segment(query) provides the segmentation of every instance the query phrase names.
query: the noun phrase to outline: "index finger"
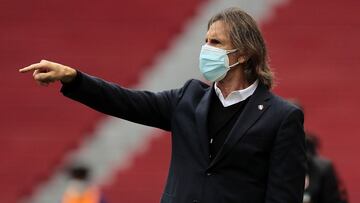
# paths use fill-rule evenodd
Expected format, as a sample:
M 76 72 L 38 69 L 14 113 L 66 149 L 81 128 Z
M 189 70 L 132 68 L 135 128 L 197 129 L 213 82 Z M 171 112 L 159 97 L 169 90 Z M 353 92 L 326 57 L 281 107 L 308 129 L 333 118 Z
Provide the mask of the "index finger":
M 41 67 L 40 63 L 35 63 L 37 64 L 33 64 L 24 68 L 20 69 L 19 70 L 20 73 L 24 73 L 34 70 L 40 69 L 42 66 Z

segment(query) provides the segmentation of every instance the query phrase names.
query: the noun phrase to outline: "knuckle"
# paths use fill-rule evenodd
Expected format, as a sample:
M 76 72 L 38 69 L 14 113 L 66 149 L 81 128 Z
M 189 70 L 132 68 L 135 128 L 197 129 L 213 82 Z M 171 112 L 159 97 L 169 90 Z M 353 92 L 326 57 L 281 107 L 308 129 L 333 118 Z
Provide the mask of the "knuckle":
M 38 81 L 40 80 L 40 76 L 38 75 L 34 75 L 34 79 Z
M 47 66 L 51 63 L 49 61 L 45 60 L 41 60 L 40 64 L 41 63 L 43 65 Z

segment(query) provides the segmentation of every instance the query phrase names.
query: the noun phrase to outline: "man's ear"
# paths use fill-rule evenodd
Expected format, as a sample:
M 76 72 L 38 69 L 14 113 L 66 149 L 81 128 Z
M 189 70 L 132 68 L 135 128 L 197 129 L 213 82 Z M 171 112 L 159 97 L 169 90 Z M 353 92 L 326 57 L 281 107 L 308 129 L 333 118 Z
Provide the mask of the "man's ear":
M 240 62 L 240 64 L 245 63 L 247 61 L 247 57 L 244 55 L 240 55 L 239 59 L 238 57 L 238 62 Z

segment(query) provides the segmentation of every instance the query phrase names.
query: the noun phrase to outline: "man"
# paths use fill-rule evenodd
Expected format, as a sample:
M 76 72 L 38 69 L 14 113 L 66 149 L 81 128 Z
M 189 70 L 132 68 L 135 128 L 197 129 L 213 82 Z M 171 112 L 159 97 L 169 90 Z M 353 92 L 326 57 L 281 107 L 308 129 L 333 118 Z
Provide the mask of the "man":
M 335 167 L 331 161 L 323 157 L 318 154 L 319 142 L 318 138 L 314 134 L 306 133 L 306 145 L 308 160 L 307 183 L 308 181 L 307 187 L 305 187 L 304 198 L 304 203 L 347 203 L 348 201 L 346 189 L 340 180 L 336 172 Z
M 167 183 L 161 199 L 161 203 L 188 203 L 192 202 L 217 203 L 298 203 L 302 202 L 304 186 L 306 157 L 304 146 L 303 115 L 302 111 L 269 91 L 273 84 L 273 76 L 267 64 L 267 54 L 264 41 L 254 20 L 248 14 L 237 8 L 231 8 L 217 14 L 210 19 L 204 45 L 200 53 L 200 70 L 206 79 L 214 83 L 210 86 L 198 80 L 188 80 L 182 88 L 157 93 L 125 89 L 115 84 L 85 74 L 70 67 L 44 60 L 20 70 L 20 72 L 34 71 L 34 79 L 44 86 L 57 80 L 63 82 L 62 93 L 66 96 L 101 112 L 134 122 L 167 130 L 172 132 L 172 155 Z

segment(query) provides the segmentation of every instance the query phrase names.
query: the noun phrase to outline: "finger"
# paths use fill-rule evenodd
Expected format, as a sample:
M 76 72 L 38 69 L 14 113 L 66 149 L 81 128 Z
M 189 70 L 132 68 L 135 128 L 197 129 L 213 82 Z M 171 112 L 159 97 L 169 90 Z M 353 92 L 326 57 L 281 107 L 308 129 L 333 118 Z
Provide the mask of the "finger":
M 39 69 L 38 69 L 33 72 L 33 76 L 34 76 L 40 73 L 47 73 L 50 71 L 46 68 L 41 68 Z
M 34 79 L 37 81 L 47 83 L 54 81 L 52 73 L 48 72 L 49 73 L 39 73 L 35 74 Z
M 35 70 L 42 68 L 44 66 L 40 63 L 35 63 L 37 64 L 33 64 L 24 68 L 20 69 L 19 70 L 20 73 L 24 73 Z
M 35 70 L 33 73 L 33 77 L 34 76 L 40 72 L 39 70 Z
M 52 64 L 52 62 L 46 60 L 42 60 L 38 63 L 36 63 L 26 67 L 19 70 L 19 72 L 24 73 L 31 71 L 40 69 L 45 68 L 49 68 Z

